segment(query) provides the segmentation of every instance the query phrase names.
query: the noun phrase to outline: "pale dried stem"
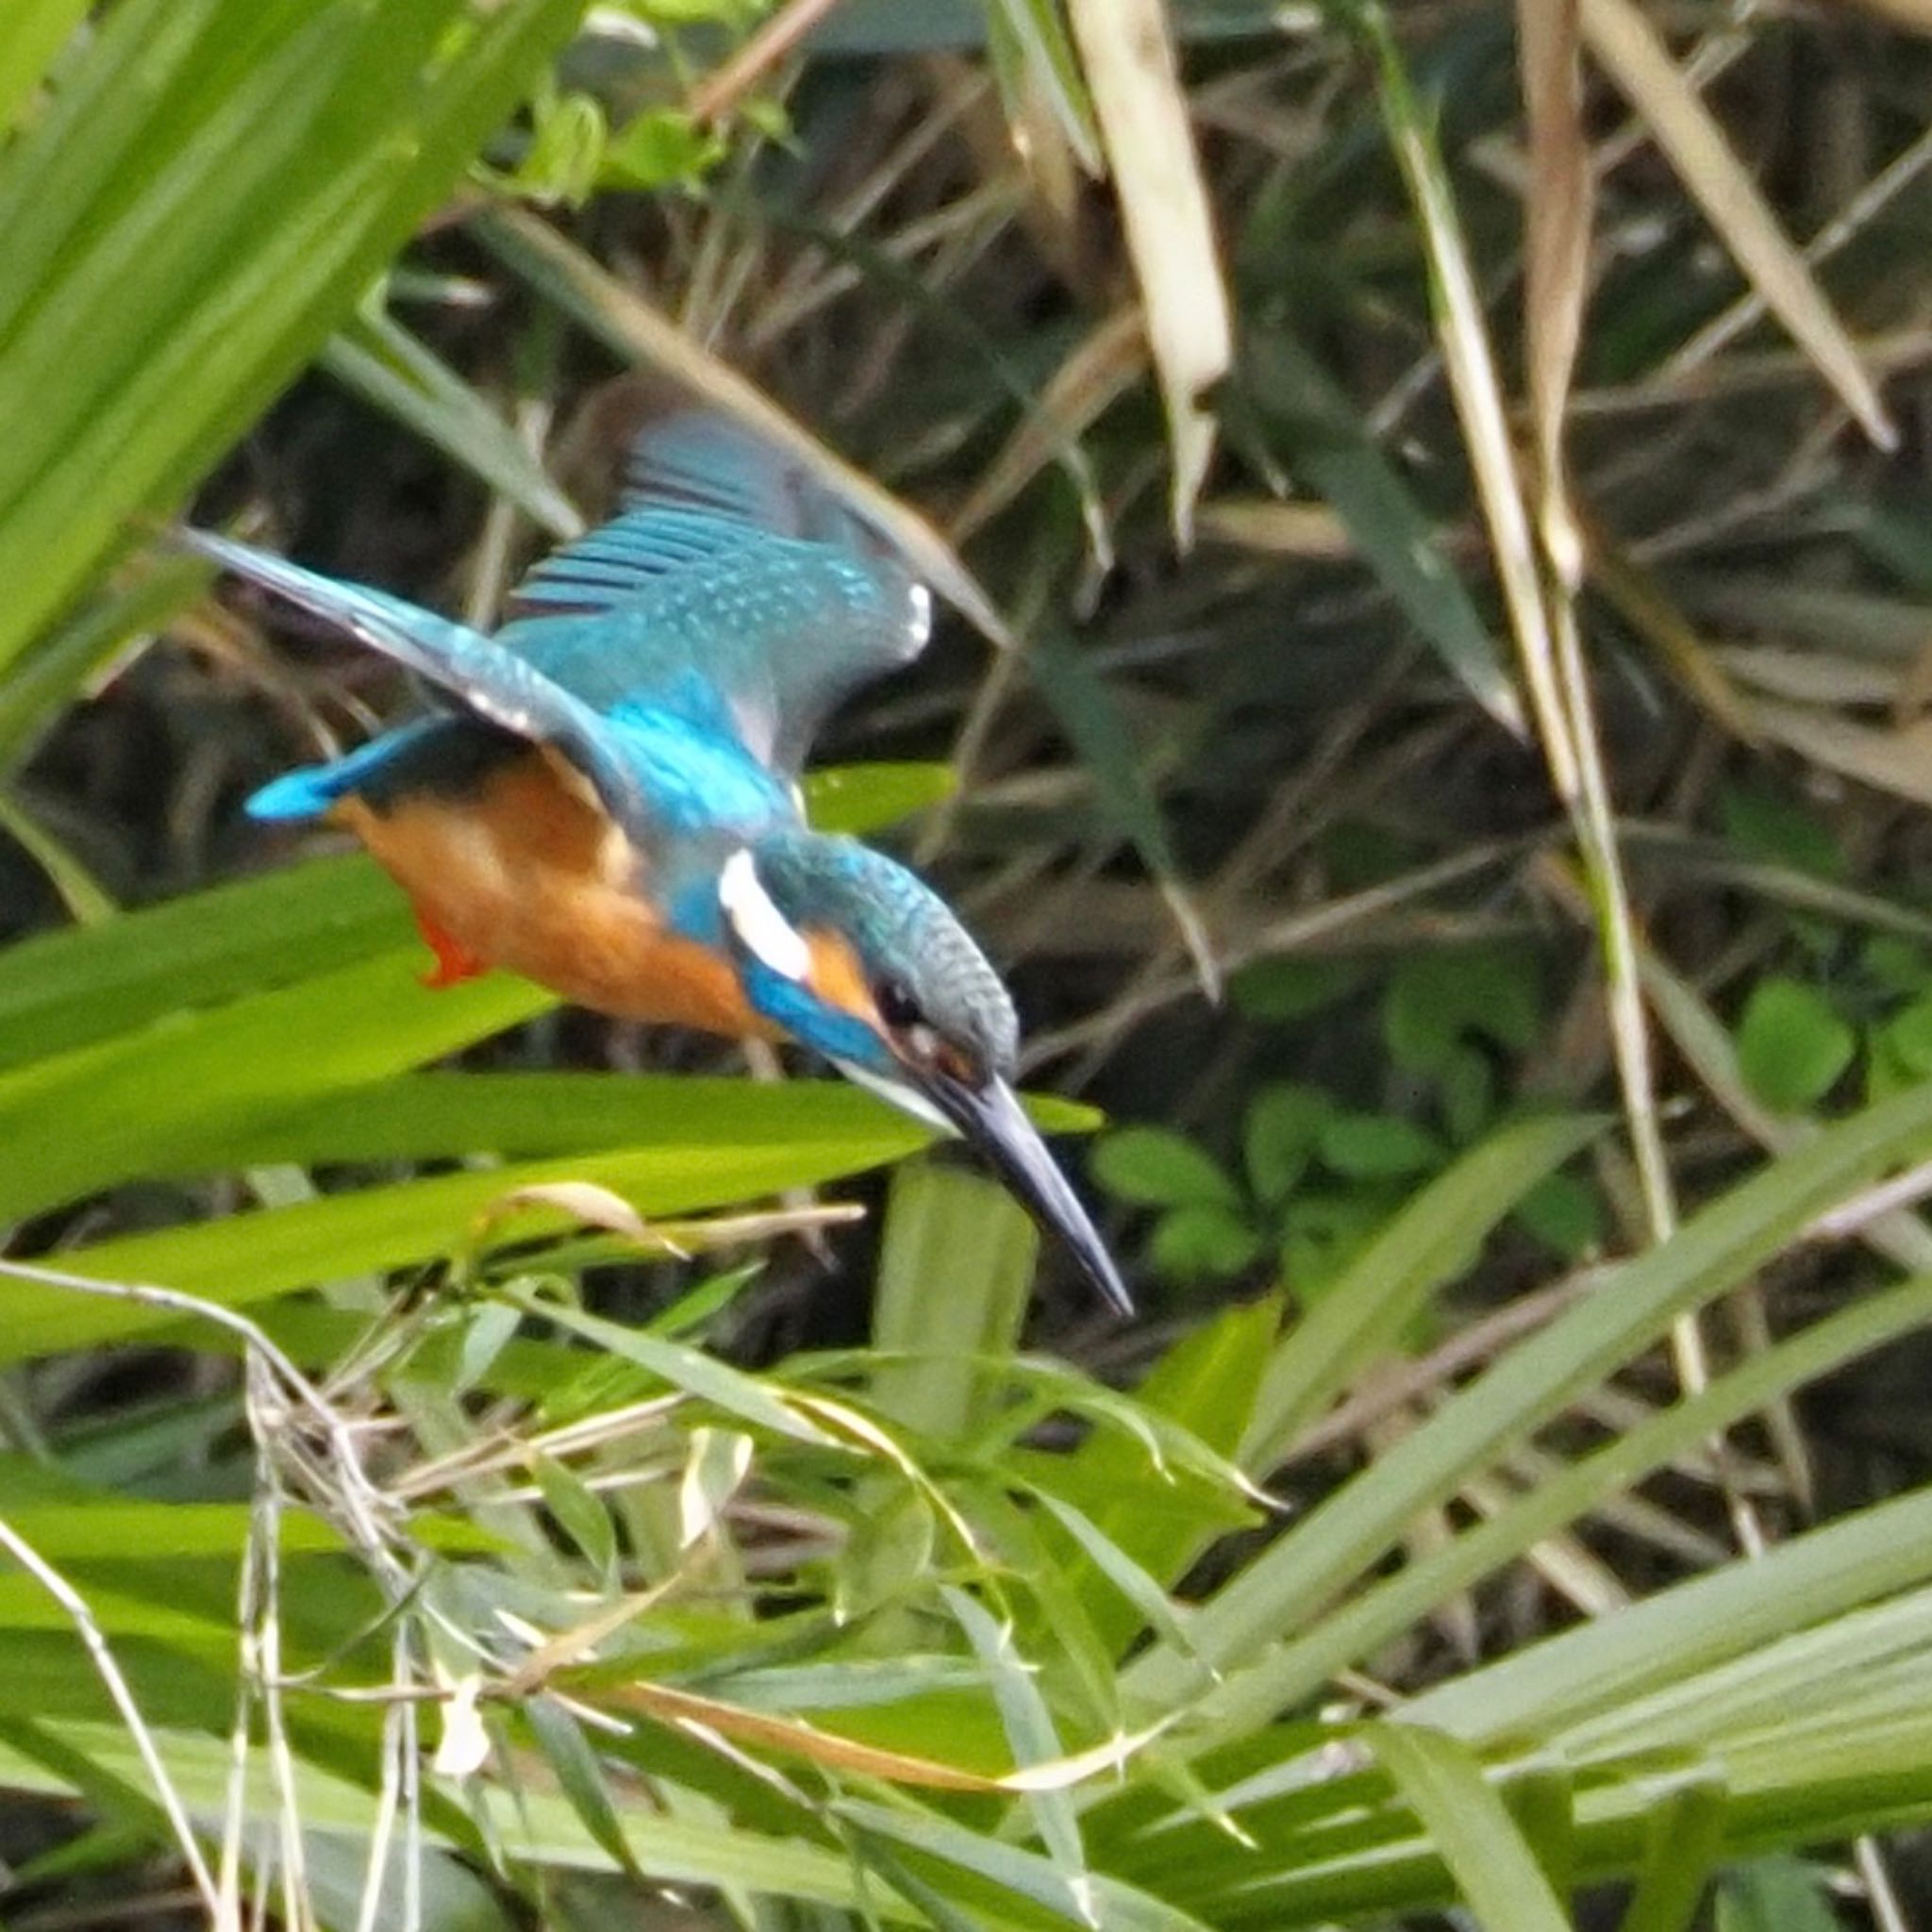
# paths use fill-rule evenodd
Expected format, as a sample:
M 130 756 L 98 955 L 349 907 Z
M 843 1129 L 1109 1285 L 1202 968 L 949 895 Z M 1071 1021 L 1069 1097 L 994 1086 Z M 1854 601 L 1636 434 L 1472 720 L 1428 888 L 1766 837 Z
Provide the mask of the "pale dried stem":
M 84 1597 L 5 1520 L 0 1518 L 0 1547 L 47 1591 L 74 1625 L 146 1770 L 196 1891 L 213 1924 L 226 1924 L 222 1892 L 208 1865 L 186 1807 L 173 1781 L 158 1745 L 102 1629 Z

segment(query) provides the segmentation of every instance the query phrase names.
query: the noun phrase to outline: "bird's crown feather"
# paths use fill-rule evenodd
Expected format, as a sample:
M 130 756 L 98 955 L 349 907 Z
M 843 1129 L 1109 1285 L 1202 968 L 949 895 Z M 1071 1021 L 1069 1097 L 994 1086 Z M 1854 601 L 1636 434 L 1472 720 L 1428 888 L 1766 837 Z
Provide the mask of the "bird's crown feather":
M 851 838 L 787 830 L 759 841 L 754 857 L 759 880 L 784 918 L 802 932 L 827 931 L 851 944 L 875 999 L 905 1006 L 946 1042 L 964 1051 L 988 1073 L 1009 1077 L 1017 1055 L 1018 1023 L 1009 996 L 991 963 L 944 902 L 909 869 Z

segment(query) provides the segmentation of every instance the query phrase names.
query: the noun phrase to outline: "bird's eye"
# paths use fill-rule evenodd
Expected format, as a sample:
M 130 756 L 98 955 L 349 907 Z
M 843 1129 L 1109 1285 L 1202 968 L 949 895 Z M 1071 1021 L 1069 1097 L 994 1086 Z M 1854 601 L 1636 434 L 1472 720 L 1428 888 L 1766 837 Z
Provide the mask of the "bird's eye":
M 923 1024 L 924 1012 L 905 982 L 892 978 L 886 978 L 874 989 L 874 1004 L 882 1020 L 893 1032 L 902 1032 Z

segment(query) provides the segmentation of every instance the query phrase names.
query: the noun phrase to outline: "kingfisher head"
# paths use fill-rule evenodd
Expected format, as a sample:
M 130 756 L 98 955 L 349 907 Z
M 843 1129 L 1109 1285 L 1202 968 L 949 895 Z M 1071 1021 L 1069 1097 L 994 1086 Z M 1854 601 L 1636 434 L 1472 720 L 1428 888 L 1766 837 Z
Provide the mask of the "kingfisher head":
M 1132 1312 L 1126 1289 L 1091 1221 L 1011 1091 L 1019 1030 L 1010 997 L 990 963 L 945 904 L 907 868 L 851 839 L 786 828 L 729 854 L 717 877 L 722 924 L 750 1006 L 793 1039 L 825 1056 L 849 1076 L 927 1123 L 963 1137 L 982 1153 L 1038 1220 L 1064 1241 L 1085 1274 L 1119 1311 Z

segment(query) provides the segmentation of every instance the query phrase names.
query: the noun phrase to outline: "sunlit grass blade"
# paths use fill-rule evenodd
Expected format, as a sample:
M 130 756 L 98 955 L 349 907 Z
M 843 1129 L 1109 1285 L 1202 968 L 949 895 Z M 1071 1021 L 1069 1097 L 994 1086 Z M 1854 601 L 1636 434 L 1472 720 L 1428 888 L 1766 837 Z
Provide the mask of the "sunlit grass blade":
M 1255 1710 L 1272 1708 L 1289 1696 L 1290 1664 L 1269 1653 L 1389 1548 L 1422 1510 L 1439 1505 L 1511 1444 L 1641 1348 L 1655 1344 L 1677 1317 L 1721 1292 L 1824 1208 L 1895 1161 L 1912 1158 L 1932 1142 L 1932 1089 L 1901 1094 L 1829 1129 L 1811 1146 L 1784 1159 L 1701 1211 L 1673 1240 L 1619 1268 L 1610 1287 L 1572 1308 L 1456 1395 L 1433 1417 L 1291 1530 L 1205 1605 L 1193 1627 L 1200 1653 L 1226 1668 L 1248 1666 L 1209 1698 L 1224 1724 L 1245 1729 Z M 1160 1707 L 1186 1694 L 1196 1673 L 1157 1647 L 1127 1673 L 1128 1689 Z M 1303 1685 L 1298 1660 L 1291 1681 Z
M 1430 1293 L 1463 1268 L 1472 1248 L 1541 1179 L 1583 1147 L 1603 1124 L 1590 1119 L 1554 1117 L 1506 1127 L 1423 1189 L 1271 1353 L 1240 1453 L 1243 1466 L 1259 1475 L 1291 1448 L 1296 1435 L 1367 1366 L 1393 1346 Z
M 156 1160 L 193 1168 L 201 1146 L 217 1145 L 236 1121 L 316 1093 L 357 1086 L 450 1053 L 546 1008 L 554 996 L 508 975 L 494 975 L 432 993 L 420 983 L 420 966 L 410 951 L 393 951 L 326 974 L 183 1016 L 176 1025 L 112 1039 L 0 1075 L 0 1131 L 23 1151 L 0 1183 L 0 1213 L 28 1213 L 144 1171 Z M 225 1069 L 192 1122 L 181 1121 L 178 1098 L 210 1063 Z M 58 1140 L 34 1136 L 31 1123 L 58 1116 L 67 1121 L 68 1132 Z
M 942 1443 L 965 1437 L 992 1390 L 983 1360 L 1009 1356 L 1017 1342 L 1035 1268 L 1040 1238 L 1031 1222 L 994 1184 L 955 1167 L 921 1162 L 900 1169 L 891 1189 L 873 1310 L 873 1343 L 883 1351 L 917 1352 L 917 1358 L 880 1367 L 873 1384 L 873 1397 L 882 1411 L 918 1428 L 926 1439 Z
M 576 19 L 578 0 L 519 0 L 482 18 L 451 0 L 414 0 L 375 10 L 360 0 L 340 0 L 322 12 L 237 0 L 134 0 L 115 11 L 70 93 L 0 161 L 0 208 L 29 198 L 31 236 L 20 231 L 0 276 L 0 401 L 17 412 L 21 432 L 0 462 L 0 565 L 16 588 L 0 618 L 0 665 L 11 661 L 125 538 L 128 518 L 185 489 L 323 341 L 370 277 L 440 196 Z M 170 60 L 151 60 L 148 35 L 168 41 Z M 121 77 L 143 65 L 148 78 L 124 90 Z
M 476 1217 L 513 1191 L 561 1182 L 588 1182 L 617 1193 L 648 1220 L 741 1202 L 789 1189 L 818 1185 L 874 1163 L 838 1139 L 823 1143 L 798 1140 L 765 1149 L 666 1148 L 614 1150 L 395 1184 L 157 1233 L 121 1237 L 61 1256 L 61 1265 L 98 1279 L 176 1285 L 224 1306 L 247 1307 L 316 1284 L 435 1259 L 462 1246 Z M 9 1320 L 0 1341 L 0 1357 L 10 1359 L 109 1342 L 171 1321 L 167 1314 L 16 1283 L 8 1291 Z M 921 1130 L 881 1123 L 880 1158 L 902 1155 Z M 552 1226 L 572 1224 L 559 1213 Z M 537 1234 L 519 1224 L 520 1238 Z
M 43 76 L 73 26 L 86 13 L 88 0 L 18 0 L 9 16 L 8 33 L 0 38 L 0 137 L 9 129 Z
M 1569 1921 L 1523 1834 L 1474 1758 L 1455 1740 L 1407 1722 L 1391 1722 L 1374 1726 L 1366 1734 L 1377 1757 L 1424 1823 L 1476 1916 L 1489 1932 L 1569 1932 Z
M 135 1030 L 173 1011 L 210 1005 L 309 974 L 327 973 L 397 945 L 408 930 L 408 917 L 392 887 L 370 861 L 359 858 L 321 860 L 163 903 L 84 931 L 72 929 L 37 936 L 0 951 L 0 1069 L 40 1060 Z

